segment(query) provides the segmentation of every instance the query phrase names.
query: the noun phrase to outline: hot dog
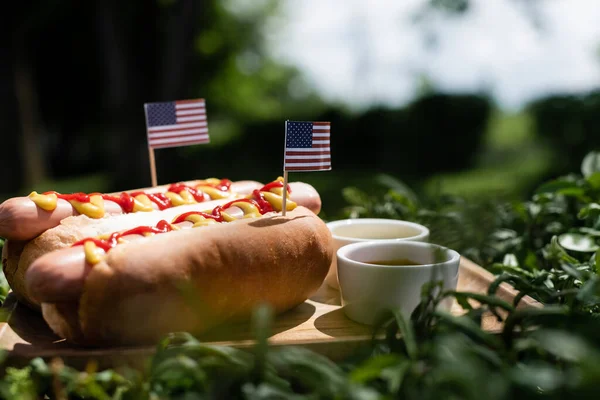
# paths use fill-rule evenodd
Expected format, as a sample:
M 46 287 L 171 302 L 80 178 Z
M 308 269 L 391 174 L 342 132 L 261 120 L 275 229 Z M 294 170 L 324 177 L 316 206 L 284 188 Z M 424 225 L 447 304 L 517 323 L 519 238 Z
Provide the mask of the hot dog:
M 209 178 L 211 179 L 191 181 L 174 184 L 107 194 L 91 193 L 60 194 L 55 192 L 46 192 L 42 193 L 32 192 L 29 196 L 11 198 L 0 204 L 0 237 L 11 240 L 31 240 L 46 230 L 58 225 L 65 218 L 75 215 L 84 214 L 92 218 L 101 218 L 105 215 L 116 215 L 125 213 L 163 209 L 186 204 L 190 204 L 224 198 L 231 198 L 237 195 L 246 195 L 263 186 L 260 182 L 250 180 L 235 182 L 224 179 Z
M 200 334 L 224 322 L 246 319 L 258 304 L 267 302 L 278 312 L 283 312 L 303 302 L 318 289 L 326 275 L 333 255 L 331 236 L 325 224 L 311 210 L 291 202 L 285 218 L 274 208 L 276 199 L 257 196 L 241 202 L 217 206 L 209 213 L 184 213 L 161 225 L 172 227 L 150 236 L 137 235 L 137 239 L 123 243 L 116 243 L 116 233 L 107 238 L 88 237 L 69 247 L 49 253 L 35 260 L 26 273 L 25 281 L 26 289 L 40 303 L 45 320 L 58 335 L 70 341 L 88 346 L 152 343 L 168 332 L 183 330 Z M 223 211 L 235 207 L 242 209 L 244 213 L 237 218 Z M 102 243 L 114 243 L 106 248 Z
M 3 250 L 3 260 L 5 276 L 17 298 L 23 303 L 34 309 L 40 310 L 40 304 L 26 288 L 24 282 L 26 272 L 30 265 L 38 258 L 50 252 L 68 247 L 77 242 L 87 237 L 94 237 L 131 229 L 140 226 L 154 226 L 163 220 L 170 221 L 181 214 L 192 212 L 211 211 L 216 207 L 232 202 L 231 197 L 212 201 L 169 208 L 159 211 L 136 213 L 108 216 L 97 219 L 90 218 L 84 215 L 74 216 L 66 218 L 57 226 L 46 231 L 33 240 L 25 243 L 8 240 Z M 297 204 L 306 207 L 315 214 L 320 211 L 321 203 L 319 195 L 313 187 L 301 182 L 293 182 L 288 185 L 288 193 L 291 204 Z M 278 179 L 243 197 L 255 197 L 257 192 L 262 197 L 268 197 L 272 200 L 275 211 L 281 211 L 282 201 L 282 180 Z M 243 215 L 242 210 L 236 206 L 232 206 L 226 212 L 235 218 Z M 244 198 L 239 196 L 233 200 Z

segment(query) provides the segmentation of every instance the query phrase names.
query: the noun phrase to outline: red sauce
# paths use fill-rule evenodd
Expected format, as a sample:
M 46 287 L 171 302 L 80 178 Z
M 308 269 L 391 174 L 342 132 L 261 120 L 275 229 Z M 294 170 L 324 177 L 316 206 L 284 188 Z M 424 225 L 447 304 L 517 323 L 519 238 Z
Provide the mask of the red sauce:
M 107 239 L 86 238 L 73 244 L 72 247 L 82 245 L 86 242 L 91 241 L 98 247 L 103 249 L 106 252 L 115 247 L 118 243 L 119 239 L 125 236 L 134 234 L 143 235 L 147 233 L 151 233 L 156 234 L 169 232 L 173 230 L 172 226 L 166 220 L 161 220 L 154 226 L 141 226 L 122 232 L 115 232 Z
M 222 191 L 230 191 L 232 183 L 232 181 L 228 179 L 221 179 L 221 181 L 217 184 L 212 184 L 206 185 L 213 187 Z
M 80 193 L 64 194 L 60 194 L 54 191 L 47 191 L 49 192 L 44 192 L 43 195 L 55 194 L 58 198 L 63 199 L 69 201 L 77 201 L 83 203 L 90 202 L 90 196 L 95 195 L 101 195 L 98 193 L 93 193 L 87 194 L 79 192 Z
M 180 215 L 173 220 L 173 224 L 184 222 L 189 215 L 197 215 L 213 219 L 218 222 L 223 222 L 224 220 L 222 215 L 223 211 L 231 207 L 235 203 L 243 202 L 252 204 L 258 208 L 260 215 L 273 211 L 271 204 L 267 201 L 261 193 L 256 190 L 253 193 L 254 199 L 238 199 L 219 206 L 215 207 L 210 214 L 199 211 L 191 211 Z
M 223 220 L 222 216 L 219 213 L 219 216 L 214 215 L 203 212 L 197 211 L 191 211 L 182 214 L 176 217 L 173 221 L 174 224 L 181 223 L 185 221 L 188 216 L 193 215 L 197 215 L 212 219 L 218 222 L 222 222 Z
M 134 197 L 144 193 L 156 206 L 160 210 L 162 210 L 173 207 L 172 201 L 168 199 L 164 193 L 148 193 L 140 191 L 129 193 L 124 192 L 118 195 L 112 195 L 97 193 L 87 193 L 60 194 L 54 191 L 43 192 L 44 195 L 55 194 L 59 199 L 63 199 L 67 201 L 76 201 L 82 203 L 89 203 L 91 195 L 99 195 L 105 200 L 114 202 L 120 206 L 124 213 L 129 213 L 133 212 L 134 206 Z M 169 185 L 167 192 L 179 193 L 183 191 L 189 192 L 198 203 L 211 200 L 209 196 L 203 192 L 191 186 L 179 183 Z M 232 183 L 229 179 L 222 179 L 218 184 L 206 184 L 203 186 L 209 186 L 222 191 L 230 191 Z
M 264 194 L 260 191 L 258 190 L 254 190 L 252 194 L 254 198 L 254 200 L 258 203 L 259 211 L 261 214 L 265 214 L 265 213 L 274 211 L 271 204 L 264 198 Z
M 130 194 L 135 197 L 141 194 L 145 194 L 151 202 L 155 203 L 159 210 L 163 210 L 172 207 L 171 200 L 163 193 L 153 193 L 137 192 Z
M 273 188 L 279 188 L 283 187 L 283 182 L 279 181 L 274 181 L 272 182 L 267 184 L 262 187 L 259 191 L 269 191 Z M 287 185 L 287 190 L 286 190 L 288 194 L 291 194 L 291 189 L 289 185 Z
M 169 187 L 168 192 L 179 193 L 183 191 L 189 192 L 194 198 L 198 202 L 202 202 L 210 199 L 208 195 L 203 192 L 189 186 L 182 184 L 173 184 Z
M 117 203 L 122 209 L 124 213 L 131 213 L 134 208 L 134 196 L 127 193 L 122 193 L 118 196 L 106 195 L 102 195 L 103 200 L 108 200 Z
M 253 193 L 253 198 L 234 200 L 220 206 L 215 207 L 210 214 L 198 211 L 192 211 L 181 214 L 173 220 L 173 224 L 181 223 L 185 221 L 188 216 L 193 215 L 199 215 L 219 222 L 225 221 L 222 215 L 223 211 L 231 207 L 235 202 L 244 202 L 249 203 L 257 207 L 261 215 L 273 211 L 271 204 L 265 199 L 263 194 L 256 190 Z M 112 233 L 108 239 L 87 238 L 79 241 L 71 246 L 83 245 L 88 241 L 92 241 L 97 247 L 102 248 L 106 253 L 117 245 L 120 238 L 129 235 L 137 234 L 142 235 L 146 233 L 152 233 L 156 234 L 169 232 L 173 230 L 172 226 L 164 220 L 160 220 L 155 227 L 151 226 L 141 226 L 122 232 Z

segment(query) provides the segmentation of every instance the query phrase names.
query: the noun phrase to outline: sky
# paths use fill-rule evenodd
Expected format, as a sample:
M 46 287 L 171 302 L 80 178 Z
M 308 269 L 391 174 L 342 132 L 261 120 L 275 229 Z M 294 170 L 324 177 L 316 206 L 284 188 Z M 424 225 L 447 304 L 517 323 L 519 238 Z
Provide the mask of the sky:
M 553 93 L 581 93 L 600 87 L 600 0 L 471 0 L 470 10 L 462 16 L 450 16 L 439 13 L 431 13 L 419 23 L 414 23 L 414 17 L 427 1 L 421 0 L 284 0 L 281 14 L 264 26 L 270 54 L 277 60 L 299 68 L 307 82 L 325 99 L 359 109 L 375 105 L 401 106 L 412 100 L 422 85 L 424 75 L 439 90 L 449 92 L 485 91 L 493 96 L 500 107 L 509 110 L 518 110 L 532 100 Z M 425 39 L 433 35 L 438 38 L 436 48 L 427 47 Z M 529 13 L 528 4 L 535 4 L 535 14 Z M 541 21 L 541 27 L 537 27 L 536 20 Z

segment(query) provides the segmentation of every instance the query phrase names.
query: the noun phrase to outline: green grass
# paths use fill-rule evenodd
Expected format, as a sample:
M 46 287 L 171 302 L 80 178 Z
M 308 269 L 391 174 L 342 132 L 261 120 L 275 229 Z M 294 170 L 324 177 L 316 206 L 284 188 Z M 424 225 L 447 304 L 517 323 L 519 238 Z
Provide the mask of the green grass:
M 442 173 L 428 180 L 424 185 L 424 191 L 430 195 L 439 191 L 446 193 L 460 195 L 472 199 L 495 197 L 500 197 L 510 199 L 522 198 L 526 193 L 544 174 L 550 167 L 550 150 L 541 145 L 535 138 L 531 117 L 527 113 L 506 114 L 496 110 L 490 120 L 483 143 L 483 147 L 477 158 L 477 166 L 470 170 L 449 174 Z
M 517 153 L 513 158 L 502 163 L 491 167 L 482 167 L 467 171 L 453 174 L 441 174 L 429 180 L 425 186 L 425 193 L 432 194 L 439 191 L 445 193 L 459 195 L 472 199 L 477 198 L 492 197 L 513 198 L 522 197 L 529 188 L 534 185 L 549 167 L 548 152 L 543 149 L 532 149 L 525 154 Z
M 484 142 L 487 147 L 496 151 L 513 151 L 518 150 L 523 143 L 531 143 L 534 139 L 533 122 L 529 114 L 524 112 L 513 114 L 507 114 L 496 110 L 493 114 L 488 125 L 488 129 L 485 136 Z

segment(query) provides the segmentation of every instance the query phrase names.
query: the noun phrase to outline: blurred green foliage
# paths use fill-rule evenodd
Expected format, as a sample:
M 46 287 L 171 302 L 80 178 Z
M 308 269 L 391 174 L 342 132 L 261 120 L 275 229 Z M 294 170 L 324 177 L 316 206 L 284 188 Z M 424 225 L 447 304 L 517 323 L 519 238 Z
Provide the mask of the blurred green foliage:
M 600 125 L 600 91 L 594 91 L 583 95 L 557 95 L 535 101 L 530 105 L 529 110 L 535 125 L 536 138 L 543 143 L 547 143 L 554 151 L 550 158 L 552 165 L 547 175 L 561 174 L 576 169 L 580 161 L 590 149 L 600 149 L 600 136 L 598 132 Z

